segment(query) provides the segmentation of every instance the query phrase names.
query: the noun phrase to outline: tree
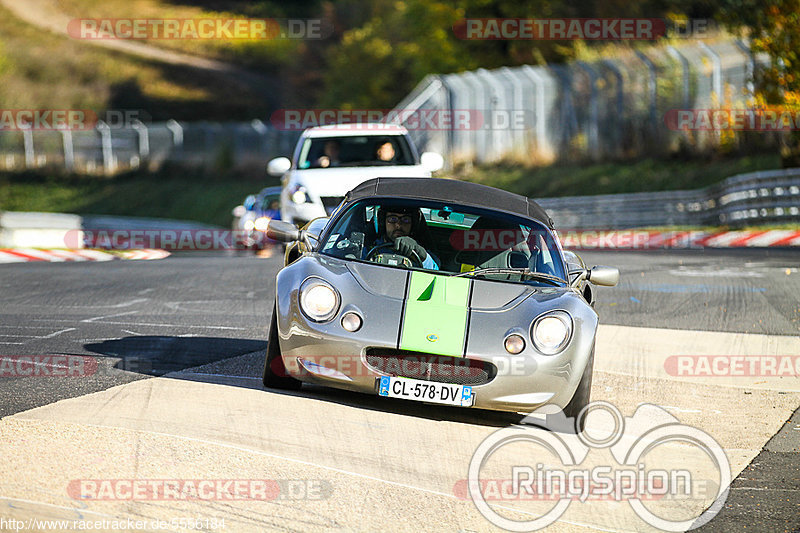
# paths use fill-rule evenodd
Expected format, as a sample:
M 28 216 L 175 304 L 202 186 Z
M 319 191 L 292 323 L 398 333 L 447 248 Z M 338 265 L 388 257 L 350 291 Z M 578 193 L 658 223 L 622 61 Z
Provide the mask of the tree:
M 365 24 L 345 31 L 340 42 L 327 51 L 328 63 L 324 79 L 325 91 L 321 101 L 323 105 L 351 108 L 390 108 L 399 102 L 425 75 L 471 69 L 478 66 L 460 44 L 452 30 L 453 24 L 464 16 L 462 11 L 443 2 L 419 0 L 383 0 L 369 4 L 363 4 L 363 9 L 371 9 L 371 15 Z
M 789 108 L 794 116 L 800 109 L 800 0 L 723 0 L 720 8 L 719 19 L 735 32 L 749 36 L 751 50 L 754 54 L 765 53 L 769 56 L 769 64 L 757 71 L 757 99 L 767 105 Z M 784 137 L 781 152 L 784 167 L 800 167 L 800 132 L 794 130 Z

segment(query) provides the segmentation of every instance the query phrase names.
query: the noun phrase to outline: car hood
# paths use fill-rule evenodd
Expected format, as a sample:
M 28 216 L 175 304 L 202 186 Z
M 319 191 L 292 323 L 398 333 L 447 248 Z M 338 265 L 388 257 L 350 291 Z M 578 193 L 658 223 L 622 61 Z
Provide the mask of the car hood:
M 317 196 L 343 196 L 349 191 L 367 180 L 379 177 L 430 177 L 430 173 L 423 169 L 422 165 L 408 165 L 404 166 L 342 167 L 315 169 L 290 170 L 289 183 L 302 185 Z
M 471 311 L 496 314 L 511 310 L 529 297 L 537 293 L 536 289 L 529 286 L 491 282 L 418 271 L 409 271 L 359 263 L 351 263 L 346 266 L 355 279 L 366 291 L 381 297 L 404 300 L 400 326 L 399 349 L 442 355 L 463 355 Z
M 408 275 L 423 287 L 422 292 L 430 286 L 431 282 L 438 283 L 441 287 L 471 280 L 472 284 L 470 301 L 459 302 L 458 305 L 485 312 L 498 312 L 512 309 L 528 298 L 532 296 L 538 301 L 545 302 L 560 296 L 568 290 L 555 288 L 538 288 L 527 285 L 483 280 L 464 277 L 454 278 L 432 272 L 409 271 L 366 263 L 348 262 L 347 268 L 360 286 L 370 293 L 379 296 L 400 299 L 405 299 L 409 296 L 406 292 L 407 286 L 410 290 Z M 455 288 L 451 286 L 450 292 L 452 295 Z M 451 279 L 460 281 L 448 283 Z

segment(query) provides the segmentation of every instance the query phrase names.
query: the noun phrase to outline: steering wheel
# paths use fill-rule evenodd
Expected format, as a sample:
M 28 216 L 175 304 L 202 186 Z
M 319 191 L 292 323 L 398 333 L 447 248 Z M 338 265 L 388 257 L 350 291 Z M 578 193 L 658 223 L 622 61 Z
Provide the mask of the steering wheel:
M 395 256 L 401 259 L 403 266 L 410 267 L 416 266 L 418 267 L 422 267 L 422 262 L 415 252 L 413 258 L 407 257 L 402 254 L 396 252 L 388 255 Z M 366 254 L 365 260 L 370 261 L 373 257 L 378 255 L 381 250 L 389 248 L 394 248 L 394 242 L 385 242 L 374 247 Z

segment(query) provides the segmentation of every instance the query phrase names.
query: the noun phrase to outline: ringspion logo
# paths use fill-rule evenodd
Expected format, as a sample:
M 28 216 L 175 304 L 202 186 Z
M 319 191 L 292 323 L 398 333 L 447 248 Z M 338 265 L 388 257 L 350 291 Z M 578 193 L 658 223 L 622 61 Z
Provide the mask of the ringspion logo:
M 665 531 L 685 531 L 700 527 L 714 518 L 726 501 L 732 477 L 730 464 L 723 448 L 708 434 L 697 428 L 683 424 L 663 408 L 649 404 L 639 405 L 632 417 L 624 417 L 616 407 L 606 401 L 589 403 L 575 418 L 569 418 L 555 405 L 545 406 L 529 414 L 520 425 L 503 428 L 486 437 L 477 447 L 470 461 L 466 479 L 456 483 L 454 493 L 458 496 L 468 495 L 480 513 L 493 525 L 511 531 L 534 531 L 549 526 L 561 517 L 569 506 L 597 500 L 624 502 L 646 524 Z M 517 520 L 497 511 L 490 503 L 507 500 L 534 504 L 526 520 Z M 589 422 L 584 431 L 576 431 L 591 412 L 604 418 L 601 433 Z M 520 464 L 520 457 L 531 459 L 527 464 Z

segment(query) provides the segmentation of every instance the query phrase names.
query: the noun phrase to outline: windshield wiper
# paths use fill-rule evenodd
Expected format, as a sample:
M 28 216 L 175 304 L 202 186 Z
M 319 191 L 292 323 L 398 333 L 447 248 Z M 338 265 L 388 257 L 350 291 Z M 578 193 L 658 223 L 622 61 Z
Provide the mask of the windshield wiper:
M 455 274 L 451 276 L 456 277 L 472 276 L 486 274 L 518 274 L 529 277 L 536 280 L 550 282 L 557 285 L 560 284 L 567 284 L 566 280 L 553 275 L 532 271 L 526 268 L 509 268 L 487 267 Z

